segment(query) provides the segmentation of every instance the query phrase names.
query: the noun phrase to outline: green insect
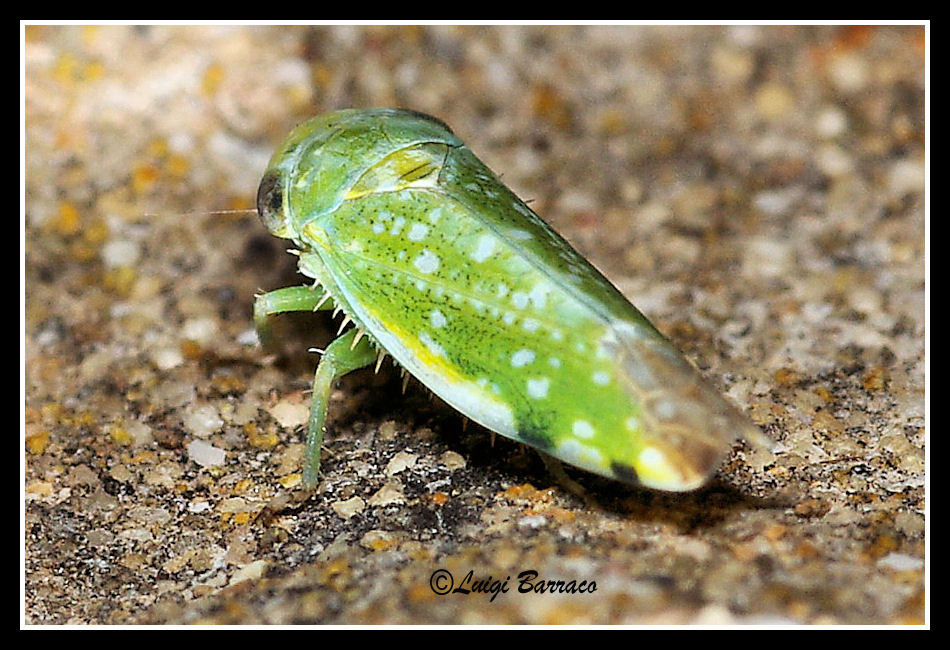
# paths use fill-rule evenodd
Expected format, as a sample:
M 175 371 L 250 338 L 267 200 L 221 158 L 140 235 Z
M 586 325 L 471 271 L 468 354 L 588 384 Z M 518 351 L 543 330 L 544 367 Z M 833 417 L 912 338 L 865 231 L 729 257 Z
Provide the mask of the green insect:
M 456 410 L 491 430 L 593 473 L 662 490 L 683 491 L 699 487 L 712 475 L 735 438 L 769 444 L 758 427 L 707 384 L 674 346 L 601 274 L 504 185 L 439 119 L 405 109 L 341 110 L 319 116 L 295 128 L 273 156 L 261 182 L 257 199 L 260 218 L 273 235 L 294 241 L 301 273 L 316 282 L 261 294 L 255 302 L 255 321 L 262 343 L 268 339 L 267 317 L 280 312 L 340 309 L 354 325 L 326 348 L 317 369 L 313 387 L 304 475 L 305 488 L 316 486 L 329 392 L 336 378 L 389 356 Z

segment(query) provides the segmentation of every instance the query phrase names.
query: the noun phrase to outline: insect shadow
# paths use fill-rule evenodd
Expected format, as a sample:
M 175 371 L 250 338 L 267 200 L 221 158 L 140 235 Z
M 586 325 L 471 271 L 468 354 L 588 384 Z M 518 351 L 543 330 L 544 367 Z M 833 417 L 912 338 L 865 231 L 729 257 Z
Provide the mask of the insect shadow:
M 674 525 L 684 533 L 714 527 L 741 512 L 764 510 L 784 510 L 794 505 L 796 498 L 785 494 L 759 495 L 740 489 L 725 479 L 715 478 L 703 487 L 690 492 L 670 493 L 608 479 L 576 468 L 558 468 L 545 461 L 542 453 L 526 445 L 498 436 L 474 422 L 466 422 L 464 417 L 416 381 L 411 381 L 405 395 L 399 392 L 399 371 L 393 371 L 388 379 L 377 379 L 377 389 L 369 391 L 360 408 L 362 414 L 336 412 L 335 422 L 352 422 L 363 416 L 402 419 L 408 429 L 421 426 L 430 428 L 439 444 L 466 457 L 468 471 L 482 474 L 474 483 L 497 482 L 499 489 L 506 483 L 530 483 L 540 488 L 555 488 L 567 507 L 573 506 L 590 511 L 619 515 L 626 518 Z M 352 373 L 356 378 L 347 384 L 355 389 L 366 382 L 367 370 Z

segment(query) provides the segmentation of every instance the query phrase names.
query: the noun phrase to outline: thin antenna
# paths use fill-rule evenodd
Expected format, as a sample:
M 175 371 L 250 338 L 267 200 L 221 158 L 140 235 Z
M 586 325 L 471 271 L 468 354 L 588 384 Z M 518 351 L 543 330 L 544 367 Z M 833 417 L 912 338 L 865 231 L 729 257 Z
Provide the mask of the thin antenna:
M 217 210 L 209 211 L 201 211 L 178 213 L 144 213 L 144 217 L 179 217 L 217 215 L 247 215 L 252 214 L 256 215 L 258 212 L 256 208 L 250 208 L 246 209 Z

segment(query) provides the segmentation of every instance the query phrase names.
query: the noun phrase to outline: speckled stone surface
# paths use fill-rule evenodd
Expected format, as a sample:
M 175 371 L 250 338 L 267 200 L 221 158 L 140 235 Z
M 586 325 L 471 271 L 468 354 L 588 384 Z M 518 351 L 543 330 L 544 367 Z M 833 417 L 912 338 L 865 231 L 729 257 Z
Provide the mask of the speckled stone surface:
M 603 624 L 925 624 L 925 534 L 924 29 L 920 27 L 58 27 L 25 29 L 25 623 L 29 624 L 232 623 Z M 316 359 L 306 348 L 325 346 L 336 327 L 327 314 L 281 317 L 282 353 L 268 356 L 256 346 L 250 315 L 254 292 L 301 282 L 283 242 L 270 238 L 253 213 L 210 214 L 252 207 L 262 168 L 285 132 L 314 113 L 347 106 L 404 106 L 436 115 L 595 264 L 730 397 L 778 442 L 774 458 L 738 445 L 709 488 L 677 497 L 633 488 L 567 468 L 587 498 L 563 490 L 532 451 L 470 425 L 414 382 L 403 396 L 399 374 L 391 365 L 347 376 L 333 393 L 320 493 L 301 507 L 264 522 L 254 517 L 276 496 L 298 487 L 307 393 Z M 524 594 L 518 574 L 538 573 Z M 541 580 L 558 581 L 553 593 L 538 593 Z M 435 593 L 450 583 L 470 592 Z

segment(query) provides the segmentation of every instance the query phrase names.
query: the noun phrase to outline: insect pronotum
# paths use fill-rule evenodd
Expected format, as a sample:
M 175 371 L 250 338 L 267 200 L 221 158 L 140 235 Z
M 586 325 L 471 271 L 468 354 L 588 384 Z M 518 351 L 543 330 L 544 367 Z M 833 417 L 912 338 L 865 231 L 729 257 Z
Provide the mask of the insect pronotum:
M 304 474 L 304 487 L 316 486 L 329 392 L 335 378 L 376 362 L 385 353 L 456 410 L 489 429 L 591 472 L 661 490 L 685 491 L 704 484 L 737 437 L 768 445 L 760 429 L 705 382 L 696 369 L 614 286 L 516 196 L 440 120 L 411 110 L 340 110 L 319 116 L 295 128 L 272 158 L 262 180 L 257 199 L 260 218 L 273 235 L 294 241 L 300 272 L 315 282 L 258 295 L 254 317 L 262 343 L 268 340 L 267 317 L 280 312 L 340 309 L 353 326 L 326 347 L 314 379 Z

